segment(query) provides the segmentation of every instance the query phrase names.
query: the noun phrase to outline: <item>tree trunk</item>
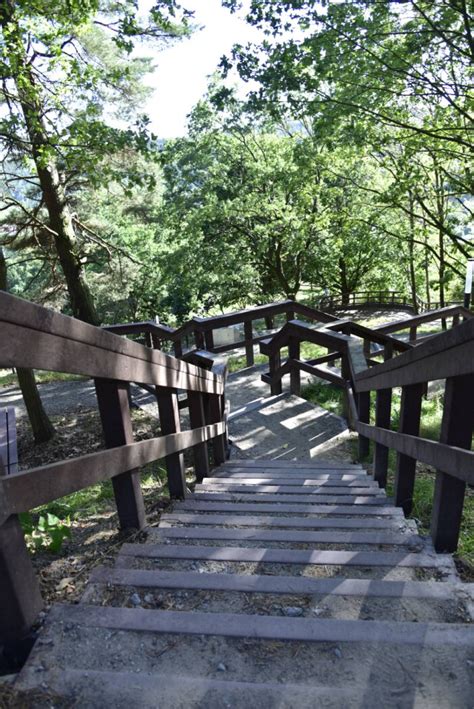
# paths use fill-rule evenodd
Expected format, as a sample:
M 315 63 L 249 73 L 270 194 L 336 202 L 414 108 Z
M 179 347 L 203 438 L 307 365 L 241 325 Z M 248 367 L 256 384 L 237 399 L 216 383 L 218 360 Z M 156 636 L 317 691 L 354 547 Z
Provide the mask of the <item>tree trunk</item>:
M 17 374 L 20 387 L 34 436 L 35 442 L 39 443 L 48 441 L 54 436 L 55 430 L 48 417 L 43 407 L 36 383 L 33 370 L 22 368 L 17 368 Z M 2 247 L 0 247 L 0 290 L 7 291 L 7 266 Z
M 351 290 L 347 279 L 347 273 L 346 264 L 344 258 L 340 256 L 339 261 L 340 286 L 342 305 L 344 306 L 349 304 Z
M 89 323 L 98 325 L 99 321 L 90 292 L 84 278 L 84 270 L 77 249 L 77 242 L 71 214 L 55 156 L 44 120 L 40 94 L 29 66 L 18 22 L 15 16 L 14 0 L 4 0 L 3 7 L 0 11 L 0 23 L 4 30 L 5 50 L 8 57 L 13 80 L 17 90 L 28 136 L 31 144 L 31 155 L 34 160 L 41 190 L 49 217 L 49 225 L 66 283 L 74 316 Z
M 410 285 L 412 303 L 415 314 L 418 314 L 417 288 L 416 283 L 416 275 L 414 259 L 414 246 L 415 230 L 414 207 L 414 199 L 412 193 L 409 191 L 409 198 L 410 214 L 409 221 L 410 227 L 409 250 L 409 263 Z
M 55 430 L 48 417 L 44 409 L 38 390 L 33 370 L 22 368 L 16 368 L 18 380 L 33 433 L 34 438 L 36 443 L 42 443 L 51 439 L 55 435 Z

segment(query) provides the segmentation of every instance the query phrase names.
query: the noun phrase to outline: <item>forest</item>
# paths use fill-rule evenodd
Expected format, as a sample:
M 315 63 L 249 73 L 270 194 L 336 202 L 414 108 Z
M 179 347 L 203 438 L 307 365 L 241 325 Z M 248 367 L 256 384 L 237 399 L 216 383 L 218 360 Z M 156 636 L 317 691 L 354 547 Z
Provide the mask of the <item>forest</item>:
M 204 315 L 308 293 L 315 299 L 329 293 L 347 303 L 351 294 L 372 289 L 402 292 L 415 308 L 461 300 L 466 261 L 472 254 L 472 66 L 474 38 L 469 5 L 465 0 L 375 2 L 368 0 L 346 2 L 302 0 L 252 0 L 246 7 L 246 21 L 262 31 L 262 43 L 231 46 L 210 79 L 207 92 L 190 112 L 187 135 L 166 141 L 153 134 L 141 108 L 150 89 L 146 83 L 157 52 L 200 31 L 190 11 L 173 0 L 158 0 L 146 14 L 133 0 L 5 0 L 0 11 L 2 80 L 0 126 L 1 172 L 0 213 L 1 277 L 5 286 L 13 293 L 95 324 L 155 318 L 175 327 L 194 314 Z M 243 12 L 237 0 L 222 0 L 232 12 Z

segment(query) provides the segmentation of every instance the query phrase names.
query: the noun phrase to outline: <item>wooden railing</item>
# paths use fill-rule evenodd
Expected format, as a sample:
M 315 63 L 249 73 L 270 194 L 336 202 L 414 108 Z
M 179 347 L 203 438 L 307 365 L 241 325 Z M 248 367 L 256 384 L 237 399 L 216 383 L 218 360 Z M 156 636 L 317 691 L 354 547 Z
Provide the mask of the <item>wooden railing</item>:
M 147 345 L 159 350 L 168 344 L 172 345 L 175 356 L 181 358 L 186 351 L 185 342 L 192 339 L 193 344 L 189 343 L 188 349 L 194 348 L 214 353 L 222 353 L 245 347 L 247 367 L 254 365 L 254 345 L 266 338 L 268 334 L 259 335 L 254 333 L 254 322 L 264 319 L 266 330 L 275 330 L 275 317 L 284 314 L 287 321 L 298 315 L 314 322 L 325 323 L 334 321 L 336 317 L 311 307 L 291 300 L 287 300 L 206 318 L 195 317 L 177 329 L 151 321 L 139 322 L 106 326 L 105 329 L 116 334 L 144 336 Z M 245 338 L 222 345 L 215 345 L 215 332 L 223 328 L 228 328 L 237 325 L 243 325 Z
M 369 440 L 374 442 L 373 474 L 381 487 L 386 487 L 389 449 L 397 451 L 395 478 L 395 504 L 402 507 L 407 514 L 411 511 L 417 460 L 437 470 L 431 524 L 431 532 L 436 550 L 450 552 L 457 549 L 466 484 L 474 484 L 474 454 L 471 449 L 474 426 L 474 320 L 469 312 L 465 321 L 417 346 L 398 340 L 379 330 L 371 330 L 347 321 L 341 321 L 317 328 L 297 321 L 288 322 L 274 337 L 261 343 L 260 350 L 269 357 L 269 372 L 261 378 L 270 384 L 272 394 L 282 393 L 281 378 L 289 372 L 291 392 L 298 394 L 300 385 L 300 372 L 305 371 L 343 387 L 347 396 L 347 414 L 352 426 L 359 434 L 359 455 L 362 460 L 369 454 Z M 429 381 L 446 380 L 440 441 L 433 441 L 419 436 L 423 397 Z M 299 358 L 301 342 L 310 342 L 331 349 L 329 354 L 316 360 L 302 362 Z M 391 430 L 393 388 L 401 388 L 401 407 L 398 431 Z M 340 371 L 328 373 L 320 366 L 323 361 L 331 362 L 341 360 Z M 378 363 L 372 359 L 372 343 L 383 347 L 384 362 Z M 371 424 L 371 391 L 375 391 L 374 423 Z M 280 355 L 282 347 L 288 347 L 288 359 L 282 365 Z
M 0 342 L 0 367 L 21 367 L 84 375 L 94 379 L 106 450 L 9 475 L 0 466 L 0 637 L 2 641 L 20 638 L 31 626 L 43 604 L 18 517 L 21 513 L 102 481 L 112 480 L 120 527 L 140 529 L 145 525 L 145 513 L 139 477 L 140 467 L 159 459 L 166 459 L 169 492 L 172 497 L 185 497 L 187 493 L 183 451 L 193 448 L 196 479 L 201 480 L 209 471 L 208 442 L 212 444 L 214 464 L 220 464 L 226 458 L 225 366 L 206 360 L 205 367 L 214 367 L 218 372 L 180 360 L 82 322 L 0 292 L 0 319 L 2 331 Z M 127 390 L 131 381 L 153 386 L 157 396 L 162 436 L 134 442 Z M 177 389 L 187 391 L 191 430 L 181 431 Z
M 349 309 L 354 309 L 366 307 L 389 307 L 395 309 L 401 309 L 414 310 L 413 304 L 405 293 L 395 291 L 373 290 L 371 291 L 361 291 L 348 294 L 344 297 L 339 294 L 321 296 L 314 301 L 316 306 L 324 310 Z
M 471 311 L 461 305 L 451 305 L 446 307 L 428 311 L 421 314 L 413 316 L 409 318 L 396 321 L 374 328 L 379 332 L 387 334 L 401 333 L 407 330 L 409 331 L 409 341 L 413 343 L 417 341 L 419 327 L 434 322 L 440 321 L 445 330 L 448 323 L 448 319 L 451 319 L 451 323 L 453 327 L 460 323 L 461 319 L 473 317 Z

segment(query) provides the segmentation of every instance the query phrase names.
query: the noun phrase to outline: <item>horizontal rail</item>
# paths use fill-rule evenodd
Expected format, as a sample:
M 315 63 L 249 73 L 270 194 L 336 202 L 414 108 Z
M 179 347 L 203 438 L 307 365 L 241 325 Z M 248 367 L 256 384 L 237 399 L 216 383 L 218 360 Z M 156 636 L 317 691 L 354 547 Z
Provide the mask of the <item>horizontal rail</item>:
M 73 318 L 47 310 L 1 291 L 0 296 L 0 320 L 2 327 L 2 337 L 0 341 L 0 367 L 22 367 L 82 375 L 95 378 L 113 379 L 215 394 L 223 394 L 223 384 L 216 375 L 158 351 L 120 337 Z
M 471 319 L 473 315 L 470 310 L 461 305 L 454 305 L 427 312 L 405 319 L 396 321 L 391 323 L 374 328 L 378 332 L 388 334 L 395 332 L 399 332 L 425 323 L 450 317 L 460 316 Z
M 141 441 L 32 469 L 0 478 L 0 525 L 4 523 L 10 515 L 24 512 L 102 481 L 109 480 L 127 471 L 138 468 L 154 461 L 182 451 L 223 434 L 225 426 L 223 421 L 191 430 Z

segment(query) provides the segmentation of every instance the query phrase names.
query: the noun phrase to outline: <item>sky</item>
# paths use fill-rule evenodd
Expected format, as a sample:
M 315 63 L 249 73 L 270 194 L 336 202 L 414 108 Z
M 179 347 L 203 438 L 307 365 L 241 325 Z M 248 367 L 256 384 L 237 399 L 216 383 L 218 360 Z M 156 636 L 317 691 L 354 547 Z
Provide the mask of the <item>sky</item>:
M 156 71 L 147 79 L 147 84 L 154 88 L 154 94 L 144 107 L 144 112 L 148 114 L 151 120 L 151 128 L 159 138 L 170 138 L 184 135 L 186 131 L 186 116 L 206 91 L 209 76 L 215 71 L 222 55 L 229 53 L 233 44 L 257 40 L 261 36 L 257 30 L 244 22 L 242 12 L 239 17 L 221 6 L 220 0 L 186 0 L 183 4 L 186 8 L 195 11 L 195 24 L 204 28 L 196 31 L 189 39 L 182 40 L 173 46 L 162 50 L 156 54 Z M 147 4 L 147 0 L 141 0 L 140 9 Z

